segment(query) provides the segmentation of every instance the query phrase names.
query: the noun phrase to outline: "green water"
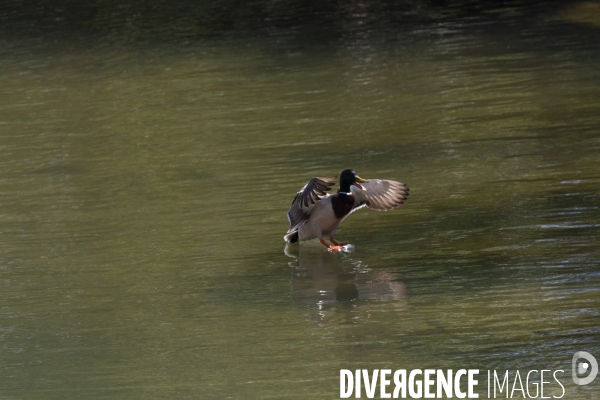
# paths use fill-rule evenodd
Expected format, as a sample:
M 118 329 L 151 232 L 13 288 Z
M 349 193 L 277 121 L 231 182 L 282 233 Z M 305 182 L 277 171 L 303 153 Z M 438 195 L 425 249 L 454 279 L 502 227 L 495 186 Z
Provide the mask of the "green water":
M 403 26 L 376 24 L 361 12 L 345 27 L 323 36 L 289 29 L 191 37 L 179 32 L 160 40 L 160 33 L 137 30 L 133 36 L 62 30 L 36 14 L 13 31 L 4 30 L 0 60 L 0 399 L 339 399 L 339 369 L 479 368 L 481 383 L 487 370 L 562 369 L 568 399 L 600 398 L 600 381 L 579 388 L 570 380 L 571 356 L 580 349 L 600 357 L 600 57 L 597 25 L 564 21 L 558 13 L 520 6 L 481 16 L 441 14 Z M 295 192 L 314 176 L 336 176 L 344 168 L 353 168 L 363 177 L 406 181 L 412 192 L 406 204 L 391 212 L 359 211 L 343 222 L 336 238 L 355 244 L 354 252 L 333 255 L 317 243 L 285 247 L 286 213 Z

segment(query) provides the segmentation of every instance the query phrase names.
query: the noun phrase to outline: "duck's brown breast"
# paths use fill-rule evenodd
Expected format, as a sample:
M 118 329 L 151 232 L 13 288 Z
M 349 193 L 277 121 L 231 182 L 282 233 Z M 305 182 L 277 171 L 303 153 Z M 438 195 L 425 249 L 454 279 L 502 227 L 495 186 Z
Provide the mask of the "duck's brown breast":
M 340 219 L 346 216 L 352 209 L 354 205 L 355 201 L 355 197 L 352 193 L 348 194 L 344 193 L 337 193 L 331 197 L 331 202 L 334 213 L 336 218 Z

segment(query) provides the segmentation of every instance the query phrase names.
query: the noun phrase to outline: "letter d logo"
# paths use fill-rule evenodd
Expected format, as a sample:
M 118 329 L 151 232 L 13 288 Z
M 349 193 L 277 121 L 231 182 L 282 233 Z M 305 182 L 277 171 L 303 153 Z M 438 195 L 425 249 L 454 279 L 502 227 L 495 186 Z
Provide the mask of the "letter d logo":
M 596 359 L 590 353 L 583 351 L 579 351 L 574 354 L 572 360 L 572 378 L 575 384 L 580 385 L 586 385 L 592 382 L 596 377 L 598 373 L 598 364 Z M 586 372 L 591 365 L 591 370 L 588 376 L 584 378 L 578 378 L 578 373 L 582 374 Z M 582 362 L 577 365 L 577 360 L 581 358 L 585 359 L 588 362 Z

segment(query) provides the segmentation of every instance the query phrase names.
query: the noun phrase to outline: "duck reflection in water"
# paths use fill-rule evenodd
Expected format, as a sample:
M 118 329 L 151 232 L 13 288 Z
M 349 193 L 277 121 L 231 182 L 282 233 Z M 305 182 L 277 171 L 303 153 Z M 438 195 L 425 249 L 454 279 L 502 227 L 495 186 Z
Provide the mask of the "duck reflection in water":
M 388 269 L 372 269 L 347 253 L 333 254 L 325 249 L 311 246 L 296 246 L 288 244 L 285 249 L 285 254 L 296 260 L 289 263 L 293 269 L 292 278 L 292 297 L 295 304 L 315 305 L 321 308 L 327 304 L 338 305 L 356 305 L 358 300 L 376 300 L 382 302 L 392 302 L 392 307 L 396 309 L 405 307 L 407 297 L 405 284 L 400 281 L 401 275 Z

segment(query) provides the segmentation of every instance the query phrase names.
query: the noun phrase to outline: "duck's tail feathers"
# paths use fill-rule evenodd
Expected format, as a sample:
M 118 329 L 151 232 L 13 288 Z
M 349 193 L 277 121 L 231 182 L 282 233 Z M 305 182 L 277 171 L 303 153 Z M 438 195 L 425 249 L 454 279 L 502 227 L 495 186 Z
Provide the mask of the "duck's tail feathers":
M 297 243 L 299 239 L 297 230 L 294 231 L 284 236 L 284 240 L 288 243 Z

